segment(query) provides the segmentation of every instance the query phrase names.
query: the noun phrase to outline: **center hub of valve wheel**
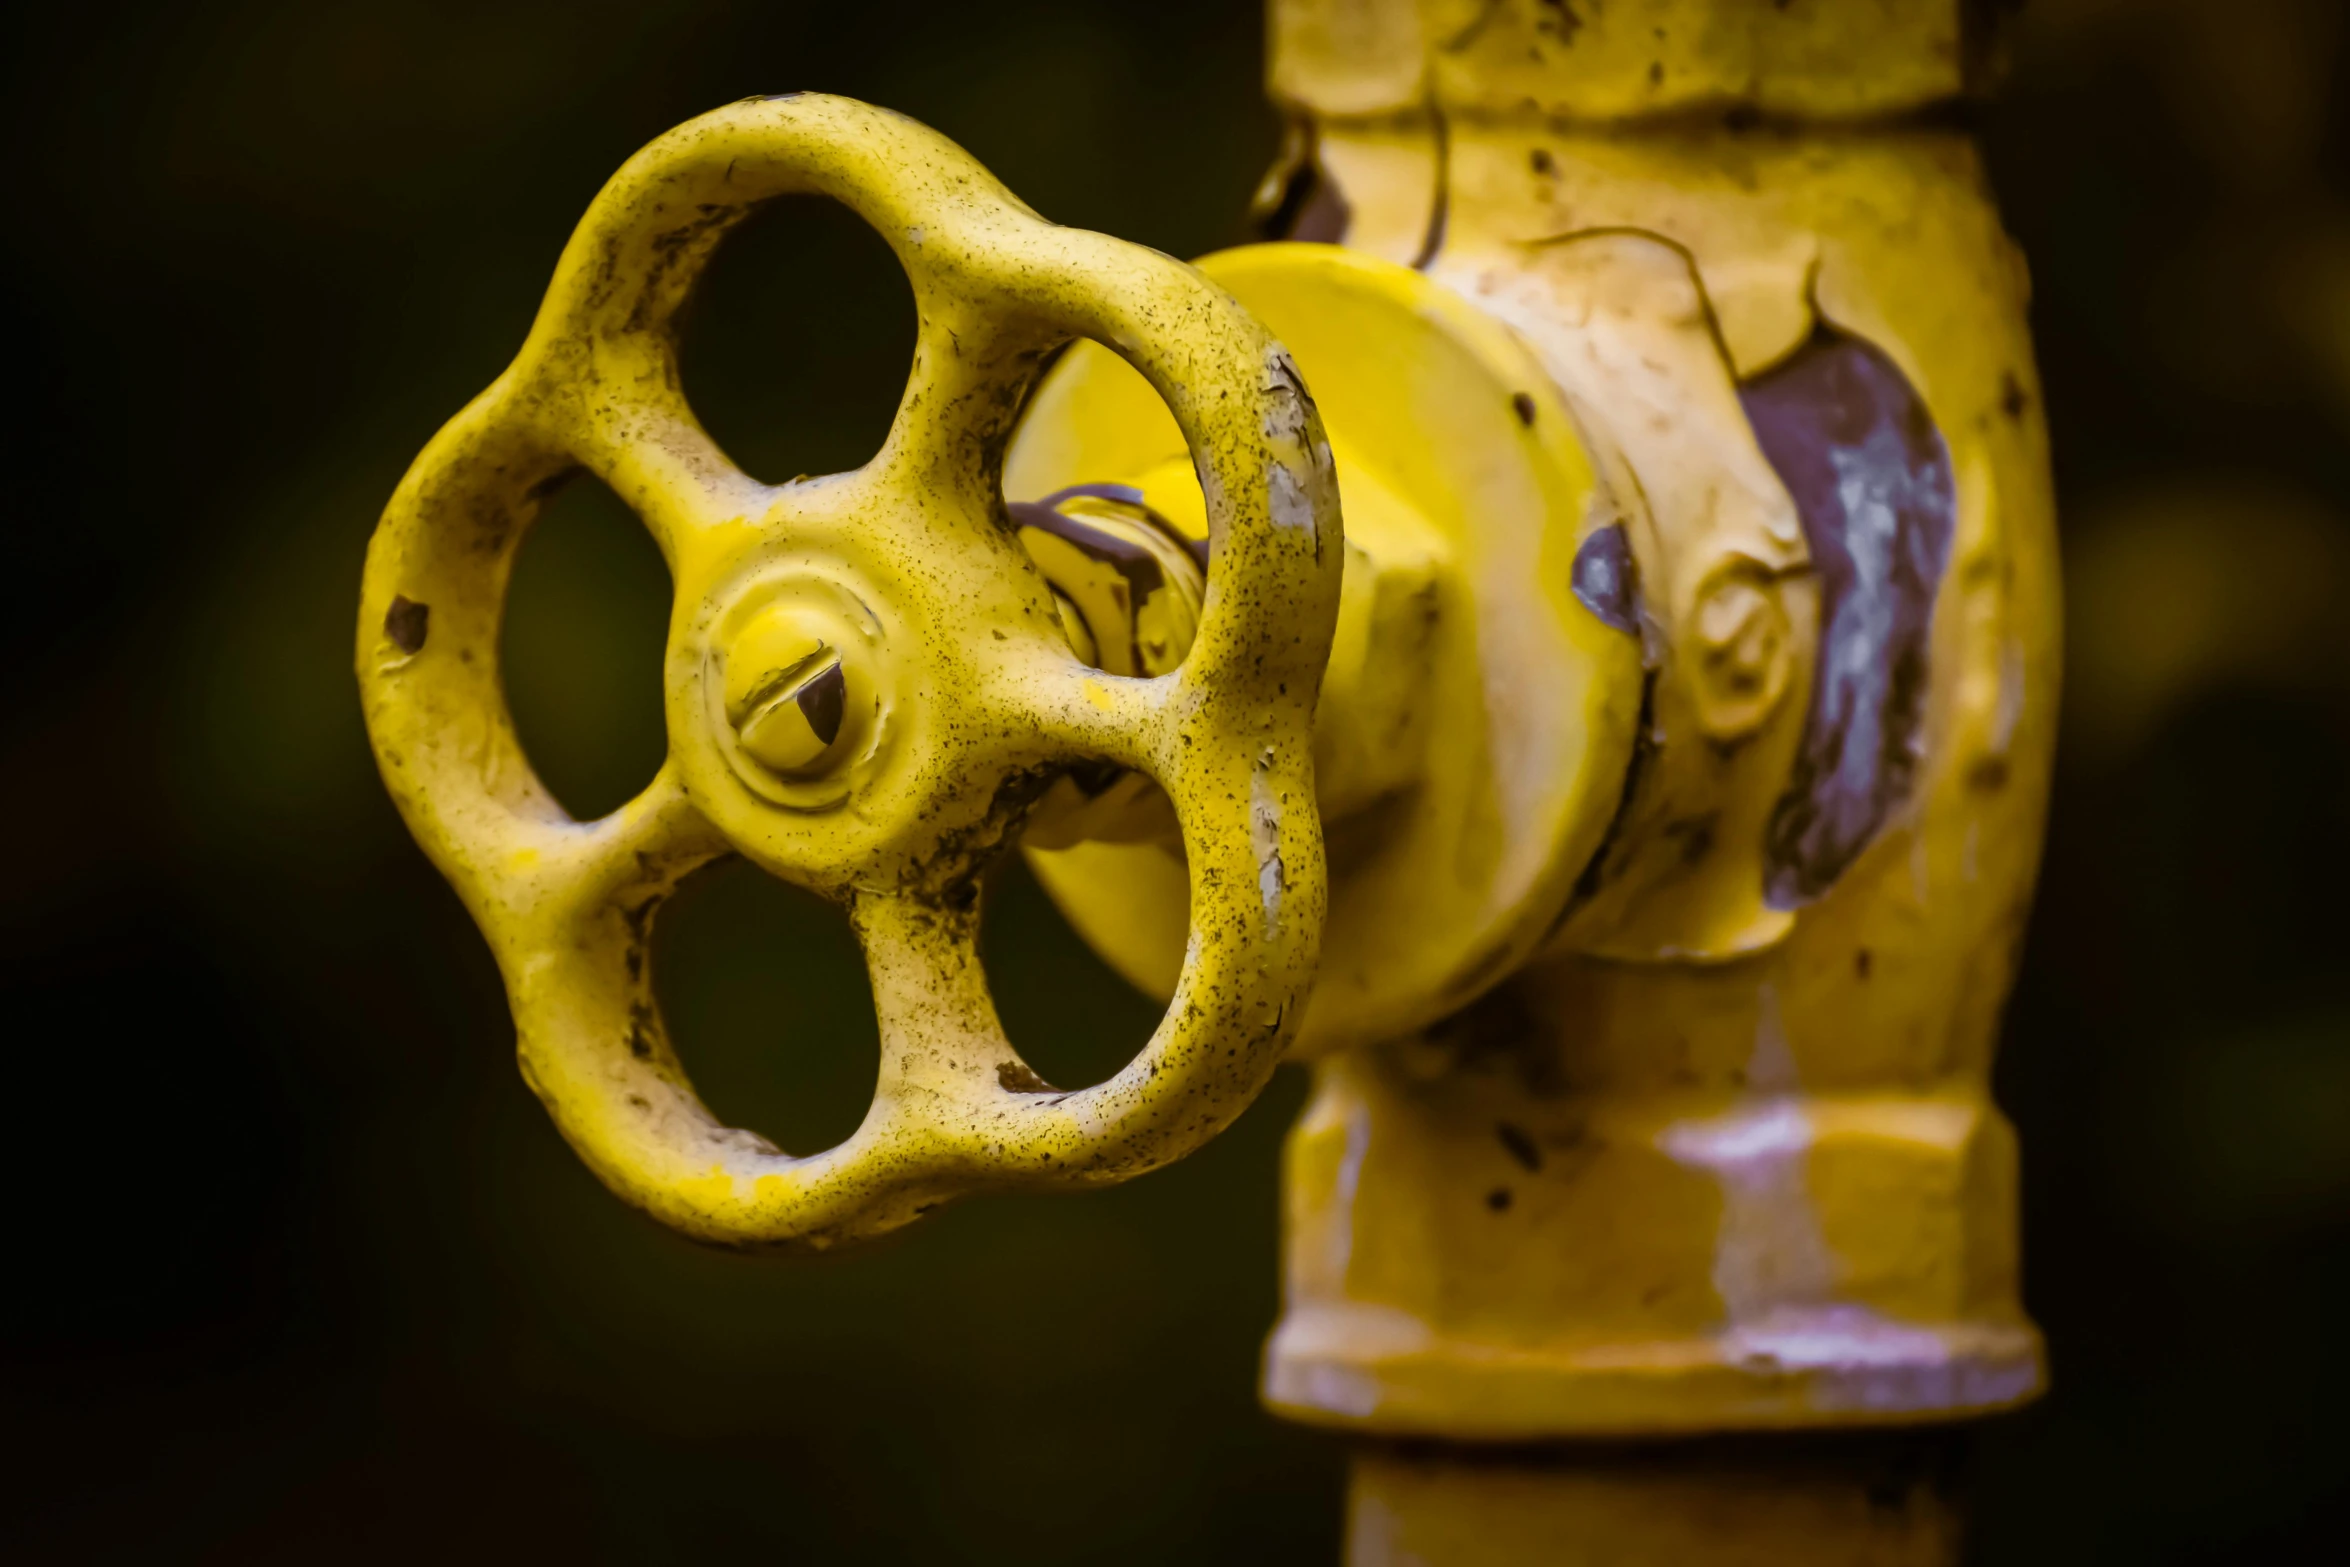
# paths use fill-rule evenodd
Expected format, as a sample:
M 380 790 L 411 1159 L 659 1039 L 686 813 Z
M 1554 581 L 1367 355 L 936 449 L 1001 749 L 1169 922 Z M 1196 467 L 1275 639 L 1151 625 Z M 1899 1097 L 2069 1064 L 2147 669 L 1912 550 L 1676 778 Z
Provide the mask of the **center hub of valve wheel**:
M 720 744 L 738 778 L 775 803 L 805 807 L 821 802 L 801 796 L 812 787 L 823 791 L 852 759 L 865 753 L 875 729 L 877 690 L 867 628 L 831 604 L 798 595 L 746 606 L 730 617 L 717 642 L 714 693 L 726 727 Z

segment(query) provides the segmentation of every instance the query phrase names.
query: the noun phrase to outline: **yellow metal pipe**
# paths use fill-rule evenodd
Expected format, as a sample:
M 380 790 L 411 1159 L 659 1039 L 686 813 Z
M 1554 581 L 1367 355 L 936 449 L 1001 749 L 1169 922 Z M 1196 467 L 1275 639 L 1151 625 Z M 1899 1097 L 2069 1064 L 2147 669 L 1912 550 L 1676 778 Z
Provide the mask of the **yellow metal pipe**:
M 1693 1563 L 1754 1567 L 1944 1567 L 1958 1560 L 1963 1521 L 1956 1454 L 1946 1440 L 1918 1436 L 1710 1440 L 1676 1444 L 1536 1450 L 1366 1443 L 1351 1463 L 1345 1557 L 1351 1567 L 1672 1567 Z

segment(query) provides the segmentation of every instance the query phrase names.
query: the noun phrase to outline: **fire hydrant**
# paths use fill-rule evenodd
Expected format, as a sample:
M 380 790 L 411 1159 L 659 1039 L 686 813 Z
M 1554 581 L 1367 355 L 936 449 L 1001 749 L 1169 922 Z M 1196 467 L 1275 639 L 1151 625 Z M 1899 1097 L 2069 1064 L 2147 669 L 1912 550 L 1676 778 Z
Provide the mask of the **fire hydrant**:
M 720 1244 L 824 1247 L 897 1227 L 958 1194 L 1118 1181 L 1179 1157 L 1231 1122 L 1284 1058 L 1310 1063 L 1315 1086 L 1285 1159 L 1285 1301 L 1263 1372 L 1273 1409 L 1356 1437 L 1349 1553 L 1356 1563 L 1952 1561 L 1959 1518 L 1917 1442 L 1872 1437 L 2016 1406 L 2042 1386 L 2041 1343 L 2017 1300 L 2015 1145 L 1986 1081 L 2036 865 L 2053 732 L 2057 641 L 2052 506 L 2020 268 L 1948 107 L 1979 91 L 1989 52 L 1962 0 L 1273 0 L 1272 85 L 1293 126 L 1264 207 L 1287 237 L 1191 265 L 1042 220 L 950 142 L 890 112 L 816 94 L 746 101 L 680 127 L 626 164 L 582 220 L 520 357 L 417 459 L 377 530 L 363 592 L 358 661 L 371 733 L 394 799 L 490 939 L 510 991 L 525 1077 L 606 1184 L 665 1222 Z M 672 319 L 729 226 L 783 192 L 828 194 L 871 222 L 908 271 L 921 323 L 909 386 L 882 452 L 856 472 L 768 487 L 741 475 L 695 420 L 678 374 Z M 866 951 L 883 1044 L 872 1111 L 840 1147 L 798 1158 L 704 1110 L 667 1039 L 647 967 L 650 924 L 681 877 L 730 851 L 844 904 Z M 508 568 L 544 498 L 580 468 L 602 477 L 660 541 L 677 587 L 663 683 L 671 758 L 646 793 L 600 822 L 571 821 L 534 777 L 503 706 L 496 647 Z M 1056 1090 L 1003 1037 L 976 954 L 978 874 L 1016 844 L 1081 935 L 1169 1010 L 1139 1056 L 1095 1088 Z

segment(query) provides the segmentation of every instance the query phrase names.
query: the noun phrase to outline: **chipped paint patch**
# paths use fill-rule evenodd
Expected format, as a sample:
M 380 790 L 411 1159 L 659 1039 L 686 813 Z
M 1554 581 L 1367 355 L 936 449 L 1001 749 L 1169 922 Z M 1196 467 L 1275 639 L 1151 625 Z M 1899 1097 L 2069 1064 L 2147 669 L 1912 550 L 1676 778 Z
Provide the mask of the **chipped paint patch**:
M 1312 535 L 1316 524 L 1317 509 L 1305 486 L 1286 464 L 1275 464 L 1270 471 L 1268 481 L 1268 508 L 1275 525 Z
M 1628 538 L 1621 524 L 1610 524 L 1591 533 L 1579 548 L 1572 567 L 1571 584 L 1577 600 L 1604 624 L 1629 634 L 1638 635 L 1634 562 Z
M 1288 885 L 1288 872 L 1280 850 L 1281 803 L 1264 764 L 1252 771 L 1250 813 L 1251 842 L 1258 869 L 1258 889 L 1268 931 L 1279 929 L 1282 904 Z
M 384 634 L 402 653 L 412 655 L 421 650 L 428 638 L 430 609 L 428 605 L 395 595 L 383 619 Z
M 1819 576 L 1821 635 L 1811 701 L 1790 787 L 1775 808 L 1768 831 L 1767 897 L 1772 908 L 1796 908 L 1824 893 L 1909 797 L 1922 762 L 1931 618 L 1956 528 L 1956 497 L 1949 451 L 1921 397 L 1887 356 L 1858 337 L 1824 329 L 1785 363 L 1741 388 L 1740 395 L 1759 445 L 1793 498 Z

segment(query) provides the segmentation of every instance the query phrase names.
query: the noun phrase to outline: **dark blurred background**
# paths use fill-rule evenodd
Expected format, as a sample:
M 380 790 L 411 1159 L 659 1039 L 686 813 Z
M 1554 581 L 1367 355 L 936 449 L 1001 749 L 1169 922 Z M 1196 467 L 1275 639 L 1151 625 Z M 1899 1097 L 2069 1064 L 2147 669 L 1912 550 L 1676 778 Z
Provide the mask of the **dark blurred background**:
M 1234 1131 L 1182 1166 L 1110 1193 L 963 1206 L 874 1251 L 806 1263 L 700 1251 L 610 1200 L 562 1145 L 516 1075 L 504 999 L 481 941 L 384 800 L 348 672 L 359 561 L 376 513 L 415 451 L 514 351 L 574 218 L 614 166 L 670 124 L 747 93 L 812 86 L 893 104 L 955 136 L 1045 214 L 1189 255 L 1234 242 L 1280 128 L 1262 103 L 1259 1 L 839 5 L 609 0 L 25 6 L 6 25 L 5 340 L 12 353 L 5 687 L 7 1130 L 6 1424 L 19 1433 L 0 1543 L 17 1560 L 705 1562 L 742 1549 L 783 1561 L 1333 1561 L 1342 1458 L 1256 1409 L 1255 1351 L 1275 1308 L 1275 1156 L 1303 1083 L 1288 1073 Z M 2055 1343 L 2055 1396 L 1986 1432 L 1977 1455 L 1979 1557 L 1988 1564 L 2277 1560 L 2344 1509 L 2350 1438 L 2350 118 L 2336 84 L 2350 41 L 2337 0 L 2040 0 L 2016 30 L 2016 70 L 1983 135 L 2008 221 L 2029 254 L 2062 503 L 2071 622 L 2066 725 L 2043 893 L 1999 1076 L 2026 1146 L 2028 1298 Z M 787 202 L 722 252 L 687 345 L 697 404 L 722 442 L 766 478 L 857 464 L 885 430 L 913 340 L 909 298 L 880 244 L 839 213 Z M 687 1057 L 717 1111 L 804 1147 L 852 1128 L 873 1078 L 873 1022 L 849 936 L 830 912 L 738 868 L 693 887 L 662 938 L 663 983 Z M 658 765 L 661 560 L 616 503 L 577 485 L 523 554 L 507 644 L 522 734 L 575 812 L 608 809 Z M 1153 1021 L 1013 871 L 991 888 L 989 960 L 1014 1038 L 1064 1082 L 1109 1071 Z

